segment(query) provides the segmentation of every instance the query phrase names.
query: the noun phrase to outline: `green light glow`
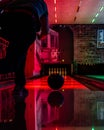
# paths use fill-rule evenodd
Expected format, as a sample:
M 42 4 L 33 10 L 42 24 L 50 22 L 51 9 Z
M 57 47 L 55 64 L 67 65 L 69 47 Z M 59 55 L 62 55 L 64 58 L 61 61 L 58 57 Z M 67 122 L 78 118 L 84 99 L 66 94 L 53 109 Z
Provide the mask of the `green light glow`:
M 104 8 L 104 7 L 103 5 L 100 9 L 100 13 Z
M 99 13 L 97 13 L 95 17 L 98 17 L 99 15 Z
M 95 130 L 93 127 L 92 130 Z
M 99 14 L 104 8 L 104 6 L 102 6 L 101 8 L 100 6 L 99 13 L 96 13 L 95 18 L 92 19 L 92 23 L 94 23 L 96 19 L 99 15 Z
M 95 19 L 93 19 L 92 22 L 93 24 L 95 21 Z

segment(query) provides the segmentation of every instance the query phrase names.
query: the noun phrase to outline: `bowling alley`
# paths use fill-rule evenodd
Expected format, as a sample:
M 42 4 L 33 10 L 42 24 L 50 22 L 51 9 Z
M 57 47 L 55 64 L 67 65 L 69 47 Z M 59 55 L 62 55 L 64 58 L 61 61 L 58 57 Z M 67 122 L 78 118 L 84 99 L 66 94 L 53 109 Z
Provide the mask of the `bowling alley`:
M 74 130 L 104 130 L 104 59 L 104 0 L 29 0 L 0 0 L 0 130 Z

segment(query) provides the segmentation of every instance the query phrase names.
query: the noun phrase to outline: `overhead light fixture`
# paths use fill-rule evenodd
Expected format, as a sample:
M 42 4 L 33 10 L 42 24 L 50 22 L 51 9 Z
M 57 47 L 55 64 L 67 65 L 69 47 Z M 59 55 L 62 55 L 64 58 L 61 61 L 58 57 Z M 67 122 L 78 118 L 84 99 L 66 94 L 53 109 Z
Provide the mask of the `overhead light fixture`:
M 95 21 L 95 17 L 92 21 L 93 24 Z
M 56 13 L 56 5 L 54 9 L 55 11 Z
M 57 1 L 55 0 L 54 1 L 54 13 L 55 11 L 54 18 L 54 22 L 57 23 L 57 10 L 56 5 Z
M 99 16 L 99 13 L 98 13 L 94 16 L 97 17 Z
M 54 0 L 54 4 L 56 4 L 56 0 Z
M 94 18 L 92 19 L 92 23 L 94 23 L 96 19 L 104 8 L 104 6 L 101 6 L 99 10 L 96 14 Z
M 103 5 L 100 9 L 100 13 L 104 8 L 104 7 Z

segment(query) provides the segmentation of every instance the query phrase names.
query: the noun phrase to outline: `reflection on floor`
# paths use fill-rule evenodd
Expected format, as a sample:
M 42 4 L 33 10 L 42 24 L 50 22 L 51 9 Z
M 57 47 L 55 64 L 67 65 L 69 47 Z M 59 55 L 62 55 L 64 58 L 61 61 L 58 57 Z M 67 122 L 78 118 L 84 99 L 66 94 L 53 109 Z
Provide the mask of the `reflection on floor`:
M 0 130 L 8 130 L 9 128 L 15 130 L 46 130 L 83 130 L 81 129 L 88 130 L 104 130 L 104 96 L 103 91 L 92 91 L 87 88 L 82 84 L 74 79 L 68 76 L 64 77 L 64 84 L 60 90 L 56 91 L 52 90 L 48 85 L 47 80 L 48 76 L 44 76 L 44 77 L 38 79 L 34 79 L 27 82 L 26 87 L 29 91 L 29 95 L 25 100 L 15 99 L 12 96 L 13 84 L 11 85 L 7 84 L 0 88 Z M 57 93 L 57 95 L 54 95 L 49 101 L 49 97 L 52 92 L 53 92 Z M 62 95 L 61 96 L 62 98 L 59 97 L 58 98 L 58 93 Z

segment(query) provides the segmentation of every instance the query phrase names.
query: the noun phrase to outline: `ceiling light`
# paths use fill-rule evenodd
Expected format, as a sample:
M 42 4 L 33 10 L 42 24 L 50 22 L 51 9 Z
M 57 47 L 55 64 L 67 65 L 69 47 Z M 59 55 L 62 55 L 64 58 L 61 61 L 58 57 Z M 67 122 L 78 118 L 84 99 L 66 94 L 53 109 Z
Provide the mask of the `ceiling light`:
M 104 6 L 102 6 L 99 11 L 99 13 L 96 13 L 95 18 L 92 19 L 92 23 L 94 23 L 96 19 L 104 8 Z
M 55 23 L 57 23 L 57 19 L 55 19 Z
M 54 4 L 56 4 L 56 0 L 54 0 Z
M 55 0 L 54 1 L 54 12 L 55 10 L 54 18 L 55 16 L 54 22 L 57 23 L 57 10 L 56 5 L 57 1 Z
M 95 21 L 95 17 L 92 21 L 93 24 Z
M 104 7 L 103 5 L 100 9 L 100 13 L 104 8 Z
M 98 17 L 99 13 L 98 13 L 94 16 L 97 17 Z

